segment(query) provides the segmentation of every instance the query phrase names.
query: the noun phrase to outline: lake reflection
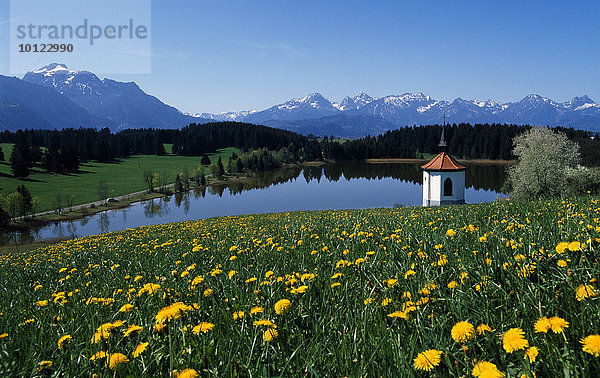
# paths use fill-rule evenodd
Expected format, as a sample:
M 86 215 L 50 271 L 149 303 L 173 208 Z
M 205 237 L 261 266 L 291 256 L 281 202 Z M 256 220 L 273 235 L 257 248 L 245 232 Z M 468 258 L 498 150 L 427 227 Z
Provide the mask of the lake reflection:
M 385 163 L 343 162 L 314 166 L 282 168 L 259 174 L 248 180 L 236 181 L 166 197 L 133 204 L 128 208 L 103 212 L 79 220 L 58 222 L 39 228 L 0 236 L 0 244 L 14 243 L 15 237 L 19 244 L 43 240 L 73 238 L 149 225 L 222 216 L 304 210 L 373 208 L 378 207 L 391 207 L 397 204 L 404 206 L 420 206 L 422 202 L 422 172 L 418 163 Z M 466 175 L 466 203 L 473 203 L 495 201 L 505 178 L 505 165 L 495 164 L 477 164 L 469 163 Z

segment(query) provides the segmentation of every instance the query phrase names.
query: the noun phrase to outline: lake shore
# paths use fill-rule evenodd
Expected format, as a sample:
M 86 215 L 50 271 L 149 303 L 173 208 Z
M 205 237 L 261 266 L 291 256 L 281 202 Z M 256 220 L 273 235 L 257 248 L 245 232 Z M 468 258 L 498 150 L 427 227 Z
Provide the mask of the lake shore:
M 0 230 L 0 232 L 5 233 L 28 230 L 45 226 L 52 223 L 59 222 L 76 220 L 99 213 L 112 210 L 124 209 L 136 203 L 154 199 L 168 197 L 177 193 L 171 190 L 174 188 L 174 183 L 166 186 L 167 193 L 157 191 L 149 192 L 147 190 L 111 197 L 118 200 L 118 202 L 97 201 L 76 205 L 62 209 L 60 213 L 53 211 L 48 211 L 36 214 L 32 217 L 28 217 L 24 220 L 20 219 L 16 222 L 12 222 L 6 227 Z M 179 193 L 184 193 L 193 190 L 206 188 L 211 186 L 243 182 L 250 181 L 255 175 L 255 173 L 242 173 L 244 174 L 229 175 L 224 179 L 213 179 L 211 175 L 207 175 L 207 185 L 203 186 L 194 186 Z M 287 164 L 281 168 L 296 166 L 320 166 L 330 163 L 327 161 L 310 161 L 297 164 Z M 63 241 L 63 239 L 58 239 L 52 242 L 42 242 L 29 244 L 19 245 L 17 249 L 33 249 L 37 246 L 41 246 L 58 242 Z M 17 247 L 13 244 L 0 246 L 0 252 L 6 252 L 9 247 Z
M 110 210 L 115 210 L 127 208 L 132 204 L 158 198 L 170 197 L 175 194 L 173 191 L 174 184 L 170 184 L 165 187 L 167 193 L 161 192 L 156 192 L 148 193 L 148 190 L 112 197 L 118 200 L 118 202 L 97 201 L 65 208 L 58 214 L 52 211 L 43 213 L 36 214 L 35 218 L 28 218 L 27 221 L 19 221 L 13 224 L 2 232 L 22 232 L 41 228 L 50 224 L 80 219 Z M 228 175 L 224 179 L 218 180 L 209 175 L 207 178 L 207 185 L 204 187 L 198 187 L 191 182 L 190 185 L 190 190 L 200 190 L 215 186 L 231 185 L 232 184 L 250 182 L 258 175 L 254 173 L 246 174 Z M 418 164 L 428 160 L 425 159 L 368 159 L 360 161 L 363 163 L 381 165 L 392 163 L 397 163 Z M 340 163 L 353 165 L 360 162 L 309 161 L 298 164 L 289 164 L 282 168 L 297 167 L 307 167 L 308 170 L 312 167 L 323 167 L 331 164 Z M 466 162 L 474 164 L 490 164 L 499 165 L 510 164 L 513 162 L 507 161 L 474 160 Z M 0 246 L 0 250 L 5 250 L 9 243 L 14 243 L 12 240 L 8 241 L 9 235 L 5 239 L 6 246 Z M 24 245 L 19 245 L 20 250 Z

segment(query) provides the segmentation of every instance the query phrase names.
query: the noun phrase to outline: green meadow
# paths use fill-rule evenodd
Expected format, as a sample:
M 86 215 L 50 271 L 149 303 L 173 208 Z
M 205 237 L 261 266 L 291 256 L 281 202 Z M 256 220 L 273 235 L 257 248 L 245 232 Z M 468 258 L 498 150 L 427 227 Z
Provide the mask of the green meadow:
M 73 196 L 73 205 L 87 203 L 100 200 L 98 193 L 98 184 L 101 179 L 108 185 L 108 198 L 144 190 L 148 188 L 143 178 L 143 170 L 151 170 L 160 175 L 166 175 L 170 183 L 174 182 L 176 174 L 187 168 L 190 175 L 200 166 L 201 157 L 176 156 L 172 155 L 159 156 L 151 155 L 137 155 L 111 163 L 90 162 L 81 165 L 79 173 L 62 175 L 45 173 L 41 168 L 34 168 L 31 175 L 25 179 L 19 180 L 13 177 L 8 161 L 13 144 L 1 144 L 6 161 L 0 163 L 0 195 L 5 196 L 12 192 L 16 191 L 17 186 L 24 184 L 34 197 L 39 196 L 41 200 L 37 212 L 53 210 L 52 202 L 56 199 L 57 195 L 61 197 L 62 206 L 66 207 L 68 200 Z M 239 149 L 231 148 L 224 148 L 213 154 L 209 154 L 211 161 L 215 163 L 220 155 L 225 165 L 232 152 L 240 153 Z M 170 151 L 170 146 L 166 145 L 167 151 Z M 207 175 L 209 169 L 204 169 Z
M 560 200 L 519 203 L 504 202 L 446 207 L 299 212 L 218 218 L 144 227 L 63 242 L 32 251 L 0 254 L 0 375 L 115 376 L 238 376 L 527 377 L 591 377 L 600 375 L 600 262 L 600 199 L 594 195 Z

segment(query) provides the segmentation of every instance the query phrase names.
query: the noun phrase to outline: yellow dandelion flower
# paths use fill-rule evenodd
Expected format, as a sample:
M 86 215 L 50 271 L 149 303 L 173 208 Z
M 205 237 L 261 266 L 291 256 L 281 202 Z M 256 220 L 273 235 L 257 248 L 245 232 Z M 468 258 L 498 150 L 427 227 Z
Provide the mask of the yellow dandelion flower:
M 478 361 L 475 365 L 472 371 L 472 376 L 476 377 L 487 378 L 498 378 L 505 377 L 505 374 L 504 374 L 498 370 L 496 365 L 490 362 L 484 361 Z
M 135 358 L 139 357 L 147 348 L 149 344 L 148 342 L 143 342 L 136 346 L 136 347 L 132 353 L 132 356 Z
M 338 286 L 341 286 L 341 283 L 337 282 L 335 282 L 331 284 L 331 288 L 334 288 Z
M 455 236 L 457 234 L 456 231 L 452 229 L 448 229 L 446 232 L 446 236 L 451 237 Z
M 451 331 L 451 335 L 453 339 L 457 342 L 462 343 L 467 341 L 475 337 L 475 331 L 474 327 L 471 323 L 464 321 L 460 321 L 454 325 Z
M 491 326 L 490 328 L 487 324 L 480 324 L 477 328 L 477 333 L 480 335 L 484 335 L 486 331 L 487 332 L 492 332 Z
M 3 339 L 8 337 L 8 334 L 7 333 L 3 333 L 1 334 L 0 335 L 0 339 Z
M 549 319 L 550 325 L 550 327 L 554 333 L 563 333 L 564 329 L 568 328 L 569 324 L 569 322 L 568 322 L 563 319 L 559 317 L 554 316 Z
M 530 363 L 534 363 L 539 353 L 539 349 L 535 346 L 531 346 L 533 347 L 530 347 L 526 350 L 524 358 L 525 359 L 529 358 Z
M 92 343 L 97 343 L 104 339 L 104 340 L 109 338 L 111 331 L 115 328 L 116 328 L 114 324 L 112 323 L 104 323 L 104 324 L 97 328 L 96 332 L 92 338 Z
M 176 319 L 180 317 L 184 313 L 188 311 L 192 310 L 192 307 L 184 304 L 183 302 L 178 302 L 171 305 L 164 307 L 159 311 L 155 317 L 156 323 L 163 323 L 172 319 Z
M 451 289 L 455 289 L 458 285 L 459 284 L 455 281 L 450 281 L 447 285 L 448 288 Z
M 160 290 L 160 284 L 148 283 L 142 287 L 138 292 L 138 296 L 140 296 L 144 294 L 153 295 L 158 292 L 159 288 Z M 135 282 L 140 281 L 134 279 Z
M 213 323 L 205 322 L 201 322 L 200 324 L 194 327 L 193 326 L 192 332 L 197 335 L 201 332 L 204 333 L 206 333 L 214 328 L 214 324 Z
M 550 331 L 551 325 L 550 321 L 548 318 L 544 316 L 544 317 L 539 318 L 534 325 L 534 328 L 536 333 L 546 333 L 549 329 Z
M 409 312 L 407 311 L 396 311 L 394 312 L 387 315 L 387 316 L 391 318 L 400 318 L 408 320 L 409 316 Z
M 557 253 L 561 254 L 565 252 L 568 248 L 569 247 L 569 243 L 563 242 L 561 242 L 557 244 L 556 248 L 555 248 Z
M 254 320 L 253 325 L 258 326 L 266 326 L 272 328 L 277 328 L 276 324 L 267 319 L 260 319 L 262 320 L 255 321 Z
M 48 304 L 48 300 L 39 300 L 41 301 L 37 301 L 36 304 L 37 305 L 41 307 L 46 306 Z
M 251 277 L 253 278 L 250 278 L 246 280 L 245 281 L 246 285 L 247 284 L 257 281 L 257 278 L 255 277 Z
M 160 333 L 161 332 L 166 328 L 166 324 L 164 323 L 155 323 L 153 326 L 153 330 L 156 332 Z
M 44 360 L 46 361 L 42 361 L 38 364 L 37 371 L 41 371 L 52 366 L 53 364 L 53 362 L 49 360 Z
M 576 292 L 576 298 L 579 302 L 585 299 L 590 297 L 594 297 L 598 295 L 598 291 L 596 291 L 593 285 L 581 285 L 577 287 Z
M 120 307 L 119 312 L 131 312 L 133 310 L 134 306 L 128 303 Z
M 441 356 L 442 352 L 434 349 L 430 349 L 422 352 L 418 354 L 416 358 L 413 360 L 414 366 L 417 370 L 432 371 L 434 367 L 439 365 L 441 361 Z
M 287 299 L 282 299 L 277 302 L 276 303 L 274 307 L 275 311 L 278 315 L 281 315 L 289 312 L 291 308 L 291 302 Z
M 560 261 L 559 259 L 557 263 L 559 267 L 566 267 L 567 265 L 567 261 L 561 259 Z
M 600 355 L 600 335 L 596 334 L 594 335 L 590 335 L 580 340 L 580 344 L 581 342 L 583 344 L 582 349 L 585 352 L 594 355 L 595 357 L 599 357 Z
M 172 374 L 174 378 L 195 378 L 199 377 L 199 375 L 196 370 L 187 368 L 181 371 L 182 372 L 173 371 L 173 374 Z
M 383 299 L 381 304 L 382 306 L 386 306 L 390 304 L 391 302 L 392 304 L 392 299 L 388 297 L 387 297 Z
M 207 297 L 211 296 L 214 292 L 212 289 L 206 289 L 203 293 L 204 296 Z
M 291 288 L 290 293 L 296 294 L 300 294 L 305 293 L 308 288 L 309 287 L 304 285 L 302 286 L 297 287 L 299 288 L 292 289 Z
M 416 273 L 415 271 L 411 269 L 406 272 L 405 271 L 404 277 L 406 280 L 415 275 Z
M 134 325 L 130 325 L 126 331 L 124 332 L 124 336 L 127 337 L 131 336 L 131 335 L 139 332 L 143 330 L 144 329 L 140 326 Z
M 252 307 L 250 311 L 251 315 L 253 315 L 258 314 L 263 312 L 263 308 L 259 306 L 254 306 L 256 307 Z
M 107 358 L 108 355 L 107 354 L 105 351 L 100 351 L 91 356 L 89 360 L 92 361 L 94 361 L 102 359 Z
M 580 251 L 582 248 L 582 246 L 580 242 L 578 241 L 574 241 L 568 244 L 568 249 L 572 252 Z
M 230 270 L 228 273 L 228 278 L 231 279 L 237 272 L 234 270 Z
M 448 264 L 448 260 L 447 256 L 442 254 L 438 258 L 437 265 L 440 266 L 444 266 Z
M 73 338 L 69 335 L 65 335 L 58 339 L 58 348 L 61 349 L 67 345 L 69 344 L 72 339 Z
M 119 364 L 125 363 L 129 362 L 129 359 L 124 354 L 120 353 L 114 353 L 110 355 L 109 364 L 109 366 L 111 370 L 116 370 Z
M 270 328 L 263 332 L 263 340 L 267 342 L 268 342 L 272 341 L 278 337 L 278 332 L 277 330 L 273 328 Z
M 521 350 L 529 346 L 528 340 L 524 338 L 524 332 L 519 328 L 512 328 L 503 334 L 503 347 L 507 353 L 512 353 L 517 350 Z
M 235 311 L 233 314 L 233 318 L 234 320 L 241 319 L 244 317 L 244 311 Z
M 117 328 L 123 326 L 124 324 L 124 322 L 120 320 L 115 320 L 115 321 L 111 323 L 113 328 Z

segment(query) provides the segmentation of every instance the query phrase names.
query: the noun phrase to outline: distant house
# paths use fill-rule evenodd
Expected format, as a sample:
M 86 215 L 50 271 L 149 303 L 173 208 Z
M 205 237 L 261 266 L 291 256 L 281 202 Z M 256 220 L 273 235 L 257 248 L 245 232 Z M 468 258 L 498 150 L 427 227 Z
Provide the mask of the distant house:
M 442 129 L 441 138 L 439 145 L 440 153 L 429 162 L 421 167 L 423 170 L 423 206 L 435 206 L 457 204 L 465 204 L 465 172 L 467 168 L 447 153 L 447 145 L 444 136 L 445 124 Z

